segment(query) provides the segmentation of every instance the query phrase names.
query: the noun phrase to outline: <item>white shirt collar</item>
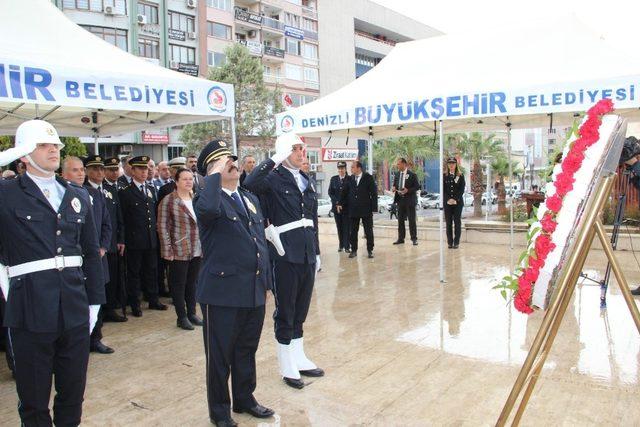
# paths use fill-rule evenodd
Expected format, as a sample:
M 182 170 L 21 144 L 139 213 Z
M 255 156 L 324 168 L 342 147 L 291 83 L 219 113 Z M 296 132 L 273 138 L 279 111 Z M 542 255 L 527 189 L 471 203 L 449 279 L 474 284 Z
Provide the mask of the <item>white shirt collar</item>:
M 239 194 L 237 195 L 240 196 L 240 195 L 237 189 L 237 187 L 235 191 L 233 191 L 229 190 L 223 187 L 222 188 L 222 189 L 227 195 L 231 197 L 233 193 Z
M 93 181 L 89 180 L 88 179 L 89 184 L 95 189 L 101 188 L 102 184 L 95 184 Z
M 36 183 L 39 187 L 43 185 L 49 185 L 53 184 L 57 182 L 55 176 L 55 174 L 49 177 L 42 177 L 36 176 L 27 172 L 26 171 L 26 175 Z
M 296 175 L 300 175 L 300 171 L 299 169 L 295 169 L 291 168 L 288 167 L 283 164 L 283 168 L 284 167 L 294 175 L 294 178 Z
M 110 185 L 113 186 L 115 185 L 115 182 L 112 182 L 105 178 L 105 182 Z
M 146 182 L 144 183 L 140 183 L 133 179 L 130 182 L 134 183 L 137 188 L 138 188 L 139 190 L 141 185 L 145 185 L 146 187 Z

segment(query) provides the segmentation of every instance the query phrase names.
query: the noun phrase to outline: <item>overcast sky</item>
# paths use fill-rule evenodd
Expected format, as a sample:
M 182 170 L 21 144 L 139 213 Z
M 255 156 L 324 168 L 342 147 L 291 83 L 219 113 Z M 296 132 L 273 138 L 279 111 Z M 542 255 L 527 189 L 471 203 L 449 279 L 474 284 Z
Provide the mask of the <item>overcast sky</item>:
M 436 2 L 432 0 L 372 0 L 375 2 L 413 18 L 447 34 L 464 33 L 478 33 L 488 29 L 521 22 L 535 21 L 539 22 L 552 17 L 575 15 L 577 18 L 614 43 L 625 38 L 640 40 L 640 0 L 530 0 L 526 1 L 518 0 L 453 0 Z M 512 140 L 514 150 L 522 149 L 524 144 L 524 132 L 514 130 Z

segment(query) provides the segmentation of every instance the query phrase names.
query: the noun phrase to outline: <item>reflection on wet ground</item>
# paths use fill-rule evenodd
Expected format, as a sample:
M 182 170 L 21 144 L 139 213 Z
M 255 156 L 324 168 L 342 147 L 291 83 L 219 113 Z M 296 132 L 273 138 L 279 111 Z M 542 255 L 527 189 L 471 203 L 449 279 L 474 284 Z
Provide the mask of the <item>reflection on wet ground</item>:
M 306 353 L 328 372 L 324 378 L 310 380 L 305 390 L 297 391 L 284 386 L 278 376 L 271 318 L 267 316 L 258 355 L 258 401 L 277 410 L 277 417 L 260 422 L 245 415 L 233 415 L 243 425 L 419 425 L 489 425 L 494 424 L 541 322 L 543 312 L 526 317 L 507 305 L 498 292 L 491 289 L 493 282 L 508 273 L 511 256 L 506 246 L 466 245 L 446 253 L 447 283 L 439 283 L 437 242 L 420 242 L 420 246 L 393 246 L 391 239 L 376 240 L 376 259 L 370 260 L 361 254 L 355 261 L 337 252 L 332 236 L 322 236 L 323 270 L 319 275 L 305 331 Z M 555 424 L 570 425 L 634 425 L 640 422 L 638 375 L 640 339 L 618 288 L 612 279 L 606 312 L 600 310 L 600 288 L 586 282 L 579 284 L 523 421 L 523 425 Z M 104 340 L 118 350 L 113 356 L 92 356 L 85 405 L 84 425 L 208 425 L 204 377 L 204 358 L 200 334 L 177 330 L 171 312 L 145 312 L 143 317 L 120 325 L 106 324 Z M 0 419 L 11 425 L 17 425 L 15 392 L 4 367 L 0 368 Z M 640 270 L 629 253 L 617 253 L 631 284 L 640 281 Z M 602 274 L 606 265 L 603 253 L 595 252 L 586 263 L 590 278 Z M 274 309 L 270 299 L 267 314 Z

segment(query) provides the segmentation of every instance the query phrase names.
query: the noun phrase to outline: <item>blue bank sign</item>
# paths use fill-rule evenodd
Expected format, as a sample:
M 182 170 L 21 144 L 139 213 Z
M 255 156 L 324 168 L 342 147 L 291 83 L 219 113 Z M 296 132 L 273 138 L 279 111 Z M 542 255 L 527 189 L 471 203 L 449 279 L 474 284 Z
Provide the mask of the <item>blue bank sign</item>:
M 629 108 L 639 106 L 640 88 L 636 82 L 619 79 L 604 84 L 577 84 L 562 88 L 544 88 L 519 91 L 497 91 L 463 94 L 452 94 L 445 96 L 421 97 L 370 104 L 358 104 L 347 109 L 335 111 L 314 111 L 314 102 L 287 112 L 293 125 L 286 128 L 278 126 L 278 133 L 290 131 L 305 132 L 314 132 L 353 128 L 399 125 L 439 120 L 451 120 L 482 117 L 584 111 L 601 99 L 608 98 L 613 99 L 617 108 Z
M 100 75 L 71 67 L 62 69 L 21 63 L 0 58 L 0 102 L 19 102 L 108 109 L 176 113 L 187 114 L 233 116 L 233 87 L 230 85 L 186 77 L 176 73 L 175 78 L 166 78 L 153 81 L 148 76 L 138 75 L 113 76 L 108 74 Z

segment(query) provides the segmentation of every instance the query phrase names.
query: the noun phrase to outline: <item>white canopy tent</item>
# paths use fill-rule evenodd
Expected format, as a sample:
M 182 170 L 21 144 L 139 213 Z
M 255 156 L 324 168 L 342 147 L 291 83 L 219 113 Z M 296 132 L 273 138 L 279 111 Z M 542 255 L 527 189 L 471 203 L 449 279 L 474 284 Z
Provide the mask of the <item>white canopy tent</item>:
M 344 136 L 369 138 L 369 150 L 371 154 L 373 139 L 433 133 L 435 122 L 440 124 L 440 162 L 442 174 L 443 132 L 542 127 L 572 123 L 576 117 L 604 97 L 613 98 L 618 114 L 631 119 L 640 119 L 640 56 L 631 40 L 625 45 L 611 45 L 605 38 L 572 17 L 539 24 L 500 29 L 493 32 L 444 36 L 399 44 L 373 69 L 352 83 L 314 102 L 279 114 L 276 119 L 278 133 L 295 132 L 304 136 Z M 443 256 L 443 239 L 440 232 L 440 280 L 444 281 Z M 372 167 L 372 156 L 368 156 L 370 171 Z M 441 211 L 440 222 L 442 230 L 443 216 Z
M 39 117 L 53 124 L 61 135 L 76 136 L 107 136 L 148 129 L 163 128 L 191 123 L 234 117 L 234 86 L 193 77 L 164 68 L 123 51 L 93 35 L 71 21 L 49 0 L 0 1 L 0 134 L 14 133 L 17 126 L 25 120 Z

